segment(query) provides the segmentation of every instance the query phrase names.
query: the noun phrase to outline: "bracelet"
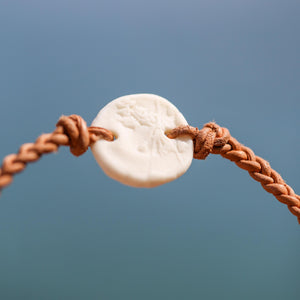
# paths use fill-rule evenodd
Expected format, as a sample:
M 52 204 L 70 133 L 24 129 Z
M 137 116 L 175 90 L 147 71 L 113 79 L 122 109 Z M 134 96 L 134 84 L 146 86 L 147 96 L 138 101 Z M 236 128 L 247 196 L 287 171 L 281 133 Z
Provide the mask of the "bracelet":
M 61 116 L 53 132 L 39 136 L 35 143 L 26 143 L 21 146 L 17 154 L 10 154 L 4 158 L 0 171 L 0 191 L 12 183 L 14 175 L 24 170 L 27 164 L 36 161 L 44 154 L 58 151 L 59 146 L 69 146 L 72 154 L 76 156 L 83 155 L 90 146 L 97 161 L 107 175 L 119 181 L 124 184 L 136 187 L 154 187 L 178 178 L 187 170 L 193 158 L 198 159 L 205 159 L 210 153 L 219 154 L 223 157 L 232 161 L 239 167 L 247 171 L 252 178 L 260 183 L 265 190 L 274 195 L 276 199 L 287 205 L 291 213 L 297 217 L 300 225 L 300 197 L 293 190 L 269 164 L 266 160 L 255 155 L 251 149 L 244 146 L 231 136 L 229 130 L 220 126 L 213 122 L 208 123 L 200 130 L 189 125 L 176 107 L 164 98 L 150 94 L 138 94 L 121 97 L 111 102 L 101 110 L 89 128 L 86 123 L 79 115 Z

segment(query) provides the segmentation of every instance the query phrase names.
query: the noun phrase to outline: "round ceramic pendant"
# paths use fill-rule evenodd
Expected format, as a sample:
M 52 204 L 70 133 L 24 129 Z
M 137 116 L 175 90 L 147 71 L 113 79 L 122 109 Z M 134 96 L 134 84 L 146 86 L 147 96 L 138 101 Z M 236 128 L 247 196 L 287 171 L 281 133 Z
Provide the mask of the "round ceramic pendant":
M 106 174 L 112 178 L 126 185 L 137 187 L 154 187 L 166 183 L 175 179 L 182 175 L 190 166 L 193 156 L 193 140 L 189 137 L 182 137 L 174 139 L 169 139 L 165 134 L 165 132 L 181 125 L 188 125 L 183 116 L 174 105 L 165 99 L 159 96 L 150 94 L 136 94 L 121 97 L 107 104 L 98 114 L 91 126 L 103 127 L 113 132 L 115 136 L 115 140 L 111 142 L 103 140 L 99 140 L 91 146 L 92 151 L 95 158 Z

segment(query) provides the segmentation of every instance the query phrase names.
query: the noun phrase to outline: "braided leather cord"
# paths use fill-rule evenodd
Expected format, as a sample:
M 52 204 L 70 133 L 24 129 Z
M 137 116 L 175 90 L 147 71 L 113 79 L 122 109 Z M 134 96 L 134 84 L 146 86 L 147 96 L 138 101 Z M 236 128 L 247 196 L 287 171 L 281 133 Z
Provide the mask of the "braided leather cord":
M 268 192 L 272 194 L 281 202 L 287 205 L 291 213 L 297 216 L 300 225 L 300 196 L 295 194 L 292 188 L 286 184 L 279 174 L 271 168 L 267 161 L 255 155 L 251 149 L 240 144 L 236 139 L 232 137 L 227 129 L 212 122 L 204 125 L 203 129 L 199 129 L 188 125 L 178 127 L 166 133 L 169 138 L 175 138 L 184 135 L 188 135 L 194 140 L 194 158 L 199 159 L 204 159 L 211 153 L 220 155 L 234 162 L 241 168 L 248 171 L 252 178 L 261 183 L 262 187 Z M 73 155 L 79 156 L 86 152 L 89 146 L 93 143 L 102 138 L 109 141 L 113 141 L 114 137 L 113 133 L 106 129 L 98 127 L 87 127 L 86 123 L 79 115 L 73 115 L 69 116 L 62 116 L 56 125 L 56 130 L 49 134 L 43 134 L 37 139 L 35 143 L 28 143 L 21 146 L 17 154 L 11 154 L 5 157 L 0 172 L 0 190 L 12 183 L 14 175 L 24 170 L 27 164 L 38 160 L 44 154 L 58 151 L 58 146 L 70 146 L 70 150 Z
M 10 154 L 4 158 L 0 172 L 0 190 L 12 183 L 14 174 L 18 173 L 24 170 L 27 164 L 28 163 L 37 161 L 42 155 L 47 153 L 56 152 L 59 146 L 70 146 L 70 150 L 73 155 L 79 156 L 86 152 L 89 146 L 101 138 L 111 141 L 115 139 L 113 133 L 106 129 L 98 127 L 87 127 L 86 123 L 79 115 L 71 115 L 69 116 L 62 116 L 56 125 L 56 130 L 48 134 L 43 134 L 33 143 L 28 143 L 24 144 L 19 148 L 19 152 L 16 154 Z
M 232 161 L 239 167 L 247 171 L 253 179 L 261 183 L 262 187 L 268 192 L 272 194 L 281 202 L 287 205 L 291 213 L 297 217 L 300 225 L 300 196 L 295 194 L 292 188 L 288 185 L 285 182 L 277 172 L 273 170 L 268 162 L 260 157 L 255 155 L 251 149 L 242 145 L 234 138 L 230 135 L 229 130 L 211 122 L 204 125 L 203 129 L 199 130 L 199 129 L 188 125 L 178 127 L 168 132 L 167 135 L 170 138 L 175 138 L 183 135 L 187 135 L 191 136 L 194 142 L 194 158 L 199 159 L 205 159 L 210 153 L 215 154 L 219 154 L 223 157 Z

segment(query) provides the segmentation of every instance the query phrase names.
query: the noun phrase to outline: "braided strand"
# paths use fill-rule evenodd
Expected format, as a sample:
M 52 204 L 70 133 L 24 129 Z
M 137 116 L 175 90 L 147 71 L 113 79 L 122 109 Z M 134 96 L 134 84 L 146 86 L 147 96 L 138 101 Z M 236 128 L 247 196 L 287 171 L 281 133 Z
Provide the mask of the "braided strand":
M 100 127 L 87 127 L 86 123 L 79 115 L 72 115 L 70 116 L 62 116 L 56 125 L 56 129 L 51 133 L 39 136 L 35 143 L 28 143 L 21 146 L 17 154 L 10 154 L 4 158 L 0 172 L 0 190 L 12 183 L 14 175 L 24 170 L 27 164 L 39 160 L 42 155 L 47 153 L 56 152 L 60 146 L 70 146 L 70 150 L 73 155 L 78 156 L 83 154 L 87 150 L 89 146 L 100 138 L 104 138 L 105 140 L 112 141 L 114 138 L 113 134 L 108 130 Z
M 227 129 L 222 127 L 212 122 L 204 125 L 203 129 L 200 130 L 197 128 L 189 126 L 180 126 L 166 133 L 169 138 L 175 138 L 183 135 L 187 135 L 191 136 L 194 142 L 194 158 L 199 159 L 205 159 L 209 153 L 215 154 L 219 154 L 223 157 L 232 161 L 239 167 L 247 171 L 253 179 L 261 183 L 262 187 L 268 192 L 274 195 L 277 200 L 287 205 L 291 213 L 297 217 L 300 225 L 300 196 L 296 194 L 290 186 L 285 183 L 285 182 L 277 172 L 271 168 L 270 164 L 267 161 L 260 157 L 255 155 L 251 149 L 240 144 L 236 139 L 232 137 Z

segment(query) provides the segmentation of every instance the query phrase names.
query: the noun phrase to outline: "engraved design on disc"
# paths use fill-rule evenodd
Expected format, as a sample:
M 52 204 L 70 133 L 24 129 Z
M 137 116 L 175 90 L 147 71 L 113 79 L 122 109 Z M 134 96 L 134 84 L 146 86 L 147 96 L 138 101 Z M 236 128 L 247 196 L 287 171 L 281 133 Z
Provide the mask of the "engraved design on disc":
M 186 121 L 182 115 L 175 106 L 165 99 L 159 96 L 150 94 L 135 94 L 121 97 L 107 104 L 99 113 L 91 125 L 94 126 L 103 127 L 113 132 L 116 138 L 113 142 L 102 140 L 97 141 L 91 148 L 96 160 L 107 175 L 116 180 L 126 185 L 137 187 L 154 187 L 166 183 L 175 179 L 182 175 L 190 166 L 193 156 L 193 143 L 190 137 L 183 137 L 175 139 L 169 139 L 165 134 L 166 131 L 181 125 L 187 125 Z

